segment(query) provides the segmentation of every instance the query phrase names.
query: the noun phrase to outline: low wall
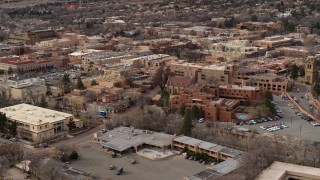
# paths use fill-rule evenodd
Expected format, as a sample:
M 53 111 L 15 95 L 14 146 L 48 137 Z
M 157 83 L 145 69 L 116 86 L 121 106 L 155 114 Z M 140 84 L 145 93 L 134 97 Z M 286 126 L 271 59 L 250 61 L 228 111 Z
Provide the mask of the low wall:
M 286 95 L 289 99 L 302 113 L 307 114 L 309 115 L 307 116 L 309 116 L 314 120 L 320 123 L 320 119 L 314 116 L 307 111 L 305 110 L 295 101 L 293 99 L 287 92 Z

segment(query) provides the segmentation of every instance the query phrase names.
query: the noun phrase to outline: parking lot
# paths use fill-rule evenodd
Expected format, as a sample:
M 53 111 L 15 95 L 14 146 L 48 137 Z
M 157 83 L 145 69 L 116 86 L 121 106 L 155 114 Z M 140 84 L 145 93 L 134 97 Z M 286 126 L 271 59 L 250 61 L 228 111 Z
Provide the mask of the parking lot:
M 4 138 L 0 137 L 0 145 L 3 144 L 11 142 L 11 141 L 8 140 Z M 0 132 L 0 136 L 3 136 L 2 132 L 1 134 Z
M 150 180 L 163 180 L 161 179 L 179 180 L 204 170 L 207 166 L 195 161 L 187 160 L 181 155 L 174 156 L 168 159 L 164 160 L 152 160 L 141 157 L 136 154 L 129 154 L 121 157 L 113 158 L 112 159 L 111 154 L 101 151 L 99 144 L 90 143 L 79 147 L 80 160 L 70 162 L 70 166 L 74 167 L 92 174 L 100 179 L 104 179 L 109 178 L 123 180 L 131 179 Z M 123 174 L 119 175 L 116 175 L 116 170 L 109 170 L 110 165 L 116 166 L 116 168 L 122 166 L 123 168 Z M 137 164 L 131 164 L 130 159 L 136 160 Z
M 289 105 L 287 104 L 291 104 L 289 100 L 284 100 L 279 96 L 274 96 L 274 101 L 280 108 L 284 117 L 281 119 L 274 121 L 270 121 L 252 125 L 248 125 L 244 124 L 243 126 L 249 129 L 255 129 L 257 132 L 262 133 L 273 133 L 281 135 L 287 135 L 302 139 L 316 141 L 320 141 L 319 139 L 320 135 L 320 127 L 318 126 L 312 126 L 308 121 L 304 120 L 295 113 L 299 110 L 295 109 L 291 109 Z M 260 128 L 260 126 L 271 126 L 275 124 L 281 124 L 279 123 L 283 123 L 288 126 L 288 128 L 284 128 L 280 130 L 272 131 L 274 132 L 269 132 L 265 130 Z

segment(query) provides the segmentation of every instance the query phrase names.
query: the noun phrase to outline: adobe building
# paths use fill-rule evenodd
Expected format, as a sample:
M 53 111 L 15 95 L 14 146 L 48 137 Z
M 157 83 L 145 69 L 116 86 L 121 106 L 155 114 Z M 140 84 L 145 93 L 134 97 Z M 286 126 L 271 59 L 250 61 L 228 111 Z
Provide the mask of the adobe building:
M 205 120 L 214 121 L 228 122 L 232 122 L 235 115 L 237 109 L 240 104 L 240 100 L 234 99 L 229 99 L 219 98 L 212 94 L 206 93 L 200 89 L 194 89 L 190 90 L 183 90 L 179 95 L 175 95 L 171 100 L 170 98 L 170 104 L 171 108 L 175 109 L 179 109 L 180 108 L 184 105 L 188 108 L 192 108 L 193 105 L 197 106 L 201 109 L 203 110 Z
M 282 48 L 277 48 L 274 50 L 278 51 L 285 56 L 292 57 L 299 57 L 306 58 L 309 54 L 309 52 L 307 50 L 303 49 L 294 48 L 290 47 L 280 47 Z
M 50 29 L 46 30 L 30 31 L 18 33 L 11 33 L 5 40 L 5 42 L 10 43 L 17 44 L 21 44 L 34 45 L 38 42 L 52 39 L 60 37 L 57 31 Z
M 288 46 L 292 45 L 294 39 L 280 36 L 274 36 L 272 37 L 268 37 L 262 40 L 258 40 L 253 42 L 254 47 L 255 46 L 268 48 L 269 50 L 272 49 L 279 47 Z
M 0 61 L 0 70 L 8 71 L 10 68 L 15 72 L 30 72 L 44 70 L 49 69 L 53 67 L 53 63 L 51 61 L 43 59 L 41 60 L 22 60 L 18 57 L 16 58 L 12 57 L 14 58 L 8 57 L 10 58 L 1 58 Z
M 224 85 L 226 84 L 230 84 L 232 79 L 233 73 L 235 67 L 232 65 L 215 65 L 217 64 L 209 65 L 198 64 L 192 63 L 188 63 L 184 61 L 178 61 L 170 63 L 170 69 L 171 71 L 175 76 L 186 77 L 190 79 L 194 82 L 196 82 L 202 85 L 205 85 L 209 83 L 220 84 Z
M 245 85 L 262 88 L 261 89 L 266 91 L 270 91 L 275 94 L 281 94 L 285 93 L 289 89 L 291 89 L 294 83 L 292 80 L 284 78 L 275 74 L 271 73 L 265 73 L 265 69 L 241 69 L 237 71 L 236 71 L 232 81 L 234 83 L 233 84 L 245 86 Z

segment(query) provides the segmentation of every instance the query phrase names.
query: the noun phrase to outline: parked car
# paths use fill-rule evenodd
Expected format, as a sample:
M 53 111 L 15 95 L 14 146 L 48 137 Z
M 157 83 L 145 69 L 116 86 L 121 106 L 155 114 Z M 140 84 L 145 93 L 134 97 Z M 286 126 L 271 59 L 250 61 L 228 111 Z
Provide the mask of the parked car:
M 273 119 L 271 117 L 267 117 L 267 118 L 269 121 L 273 121 Z
M 111 170 L 115 169 L 115 166 L 114 165 L 110 165 L 109 168 L 109 170 Z
M 265 130 L 268 129 L 264 126 L 260 126 L 261 129 Z
M 116 175 L 121 175 L 123 171 L 123 167 L 119 167 L 116 171 Z
M 25 175 L 24 179 L 26 179 L 30 178 L 30 175 L 28 174 L 26 175 Z
M 198 121 L 198 123 L 200 123 L 204 122 L 204 118 L 200 118 Z
M 132 164 L 136 164 L 136 161 L 134 159 L 130 159 L 130 163 Z

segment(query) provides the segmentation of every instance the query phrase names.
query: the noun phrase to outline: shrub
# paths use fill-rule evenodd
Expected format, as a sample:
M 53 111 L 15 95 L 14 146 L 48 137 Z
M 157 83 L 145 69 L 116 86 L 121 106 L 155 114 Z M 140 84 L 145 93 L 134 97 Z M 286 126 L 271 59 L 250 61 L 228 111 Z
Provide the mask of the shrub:
M 76 151 L 72 151 L 70 155 L 69 156 L 70 161 L 71 160 L 78 159 L 79 156 L 77 152 Z

